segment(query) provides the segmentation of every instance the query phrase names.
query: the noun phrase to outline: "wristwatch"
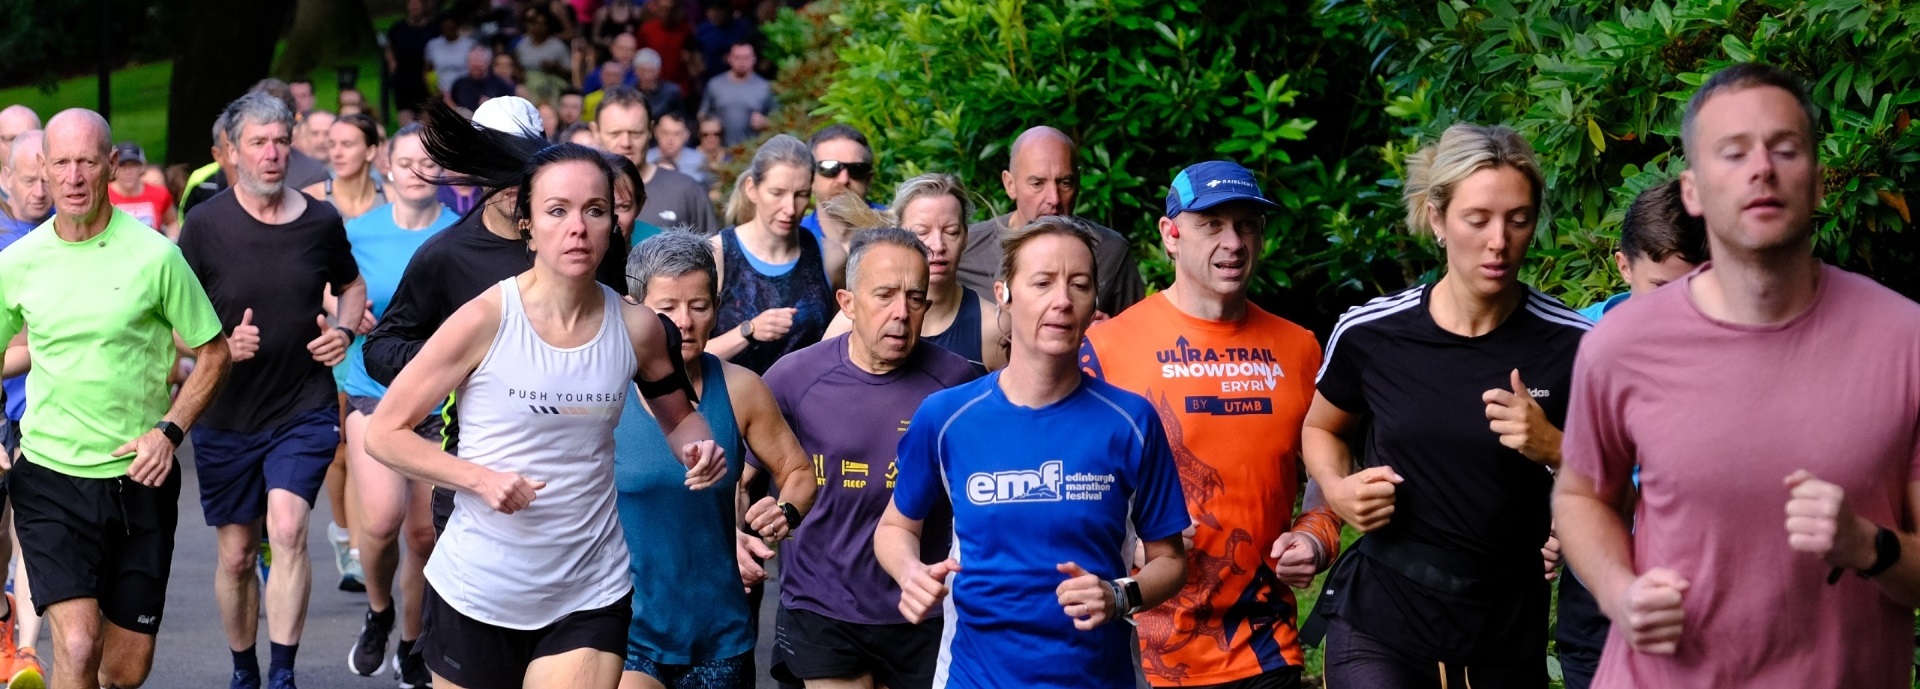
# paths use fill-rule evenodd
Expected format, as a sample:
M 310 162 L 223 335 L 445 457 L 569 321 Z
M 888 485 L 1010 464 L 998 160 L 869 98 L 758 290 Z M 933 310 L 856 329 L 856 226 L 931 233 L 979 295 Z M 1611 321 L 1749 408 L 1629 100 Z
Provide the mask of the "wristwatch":
M 344 333 L 350 345 L 357 337 L 357 333 L 353 330 L 342 325 L 337 325 L 333 328 Z
M 1116 612 L 1119 616 L 1130 618 L 1143 609 L 1143 600 L 1139 583 L 1131 577 L 1124 577 L 1107 582 L 1113 591 Z
M 166 438 L 177 448 L 185 441 L 185 433 L 182 428 L 170 421 L 160 420 L 153 428 L 161 431 Z
M 1869 579 L 1887 571 L 1901 559 L 1902 551 L 1898 534 L 1892 530 L 1879 525 L 1874 538 L 1876 557 L 1872 565 L 1857 572 L 1858 577 Z M 1828 585 L 1837 583 L 1843 572 L 1844 568 L 1836 567 L 1831 570 L 1828 579 Z
M 779 502 L 777 505 L 782 512 L 789 527 L 789 537 L 791 537 L 791 533 L 796 530 L 803 520 L 804 516 L 795 506 L 788 502 Z
M 742 322 L 737 331 L 749 342 L 755 342 L 753 335 L 753 324 L 751 318 Z

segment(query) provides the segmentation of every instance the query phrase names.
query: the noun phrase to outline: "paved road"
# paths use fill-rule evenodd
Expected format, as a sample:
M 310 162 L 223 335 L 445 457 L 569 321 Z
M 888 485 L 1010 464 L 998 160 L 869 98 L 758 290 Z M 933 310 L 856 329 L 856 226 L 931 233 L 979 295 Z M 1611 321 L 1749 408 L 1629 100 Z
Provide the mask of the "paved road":
M 217 557 L 213 529 L 205 524 L 198 498 L 198 485 L 189 447 L 180 453 L 184 472 L 178 531 L 165 619 L 158 640 L 153 674 L 146 686 L 157 689 L 226 687 L 231 673 L 231 659 L 213 595 L 212 577 Z M 315 510 L 309 534 L 309 550 L 313 565 L 315 583 L 297 667 L 301 689 L 372 689 L 396 686 L 390 671 L 374 679 L 353 675 L 346 667 L 345 659 L 358 634 L 366 604 L 365 595 L 336 590 L 337 577 L 325 531 L 331 513 L 324 491 Z M 762 643 L 755 654 L 759 657 L 760 689 L 773 689 L 777 686 L 765 676 L 770 643 Z M 257 648 L 263 668 L 268 658 L 265 618 L 261 621 Z M 41 632 L 39 656 L 50 663 L 49 631 Z M 764 628 L 771 630 L 772 618 L 770 604 L 763 615 Z M 770 593 L 769 601 L 777 601 L 777 593 Z

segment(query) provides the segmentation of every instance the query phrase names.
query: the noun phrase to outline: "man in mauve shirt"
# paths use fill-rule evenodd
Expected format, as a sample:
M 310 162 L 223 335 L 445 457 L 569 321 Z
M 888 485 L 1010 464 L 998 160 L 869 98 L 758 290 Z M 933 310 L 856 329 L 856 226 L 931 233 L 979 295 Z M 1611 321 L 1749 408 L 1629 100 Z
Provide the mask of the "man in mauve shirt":
M 1920 541 L 1912 534 L 1920 410 L 1920 306 L 1862 276 L 1824 265 L 1811 254 L 1812 216 L 1822 194 L 1814 109 L 1798 79 L 1774 67 L 1741 63 L 1714 74 L 1691 99 L 1681 125 L 1689 167 L 1682 177 L 1685 207 L 1706 220 L 1712 260 L 1685 279 L 1627 301 L 1585 337 L 1579 352 L 1554 504 L 1559 534 L 1572 565 L 1613 623 L 1593 687 L 1785 687 L 1880 688 L 1909 687 L 1914 609 L 1920 598 Z M 1637 465 L 1641 492 L 1631 532 L 1622 514 Z

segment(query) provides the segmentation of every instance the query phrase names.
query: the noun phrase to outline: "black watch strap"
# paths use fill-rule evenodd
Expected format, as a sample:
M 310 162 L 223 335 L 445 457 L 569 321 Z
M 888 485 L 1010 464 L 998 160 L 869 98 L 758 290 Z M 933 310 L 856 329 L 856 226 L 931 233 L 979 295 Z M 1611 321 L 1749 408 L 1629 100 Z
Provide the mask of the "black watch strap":
M 795 506 L 788 502 L 780 502 L 778 505 L 782 512 L 791 531 L 798 528 L 804 518 L 803 514 L 799 512 Z
M 1876 560 L 1869 568 L 1858 572 L 1860 577 L 1869 578 L 1876 576 L 1888 570 L 1900 560 L 1902 555 L 1900 541 L 1897 533 L 1881 525 L 1877 530 L 1874 541 Z
M 185 433 L 183 429 L 176 424 L 166 420 L 162 420 L 155 424 L 154 429 L 160 430 L 167 439 L 177 448 L 182 445 L 185 439 Z

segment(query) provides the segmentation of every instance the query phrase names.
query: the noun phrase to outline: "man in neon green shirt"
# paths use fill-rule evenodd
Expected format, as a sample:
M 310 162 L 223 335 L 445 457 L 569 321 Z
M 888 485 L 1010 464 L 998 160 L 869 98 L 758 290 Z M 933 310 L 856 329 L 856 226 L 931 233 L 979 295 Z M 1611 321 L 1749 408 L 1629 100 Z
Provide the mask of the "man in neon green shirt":
M 170 570 L 181 478 L 173 455 L 185 432 L 211 400 L 229 371 L 227 343 L 209 299 L 176 247 L 107 202 L 107 177 L 116 165 L 107 122 L 94 112 L 73 108 L 53 117 L 45 130 L 45 166 L 55 201 L 55 217 L 0 255 L 0 342 L 22 333 L 35 371 L 29 382 L 21 458 L 9 475 L 17 530 L 39 608 L 52 622 L 55 654 L 53 687 L 139 686 L 149 673 Z M 170 405 L 167 376 L 175 360 L 174 332 L 199 361 Z

